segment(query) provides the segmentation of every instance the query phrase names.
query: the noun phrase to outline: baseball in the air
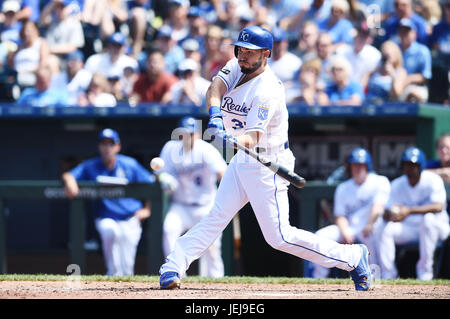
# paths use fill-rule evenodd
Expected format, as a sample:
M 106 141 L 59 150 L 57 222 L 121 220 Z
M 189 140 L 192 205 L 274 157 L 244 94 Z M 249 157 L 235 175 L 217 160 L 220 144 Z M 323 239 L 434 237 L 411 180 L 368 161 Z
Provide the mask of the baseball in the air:
M 152 159 L 150 163 L 150 167 L 154 170 L 159 170 L 163 168 L 164 166 L 164 161 L 163 159 L 159 157 L 156 157 Z

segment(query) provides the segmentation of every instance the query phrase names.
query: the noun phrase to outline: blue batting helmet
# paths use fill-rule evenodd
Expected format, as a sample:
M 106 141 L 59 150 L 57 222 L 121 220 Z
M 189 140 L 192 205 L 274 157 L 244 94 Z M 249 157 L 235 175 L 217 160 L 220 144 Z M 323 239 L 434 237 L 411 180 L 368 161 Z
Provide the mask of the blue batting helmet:
M 426 166 L 426 157 L 423 151 L 420 149 L 416 147 L 408 147 L 403 153 L 401 158 L 401 162 L 409 162 L 417 164 L 420 166 L 420 171 L 422 171 Z
M 273 43 L 273 37 L 271 33 L 267 29 L 254 25 L 252 25 L 241 30 L 239 34 L 238 41 L 232 43 L 235 47 L 234 53 L 237 58 L 237 47 L 243 47 L 249 49 L 267 49 L 272 51 Z
M 366 164 L 367 166 L 368 171 L 372 171 L 373 170 L 372 159 L 370 154 L 366 149 L 362 148 L 356 148 L 351 151 L 351 152 L 348 159 L 348 163 L 355 163 Z
M 199 124 L 199 120 L 198 120 L 193 117 L 189 116 L 184 116 L 186 117 L 181 118 L 179 124 L 179 128 L 183 129 L 188 133 L 192 134 L 193 133 L 198 132 L 202 129 L 201 128 Z

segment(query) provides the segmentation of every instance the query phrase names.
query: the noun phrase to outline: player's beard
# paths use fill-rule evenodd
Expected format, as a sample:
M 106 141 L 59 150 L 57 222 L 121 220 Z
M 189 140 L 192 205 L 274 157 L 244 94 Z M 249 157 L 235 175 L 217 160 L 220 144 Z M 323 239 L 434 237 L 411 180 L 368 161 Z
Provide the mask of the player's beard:
M 243 66 L 241 66 L 241 72 L 245 74 L 250 74 L 254 72 L 262 66 L 263 61 L 264 60 L 260 59 L 251 66 L 252 67 L 247 68 Z

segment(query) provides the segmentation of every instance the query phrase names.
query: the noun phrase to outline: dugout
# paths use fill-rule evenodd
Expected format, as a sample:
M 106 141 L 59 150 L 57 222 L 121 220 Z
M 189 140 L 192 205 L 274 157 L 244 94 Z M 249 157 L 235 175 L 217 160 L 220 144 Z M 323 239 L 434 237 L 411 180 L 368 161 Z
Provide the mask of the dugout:
M 36 108 L 14 105 L 0 105 L 0 148 L 2 155 L 0 170 L 0 181 L 57 181 L 60 174 L 80 161 L 97 155 L 96 141 L 98 130 L 110 126 L 120 133 L 123 146 L 122 153 L 135 157 L 145 166 L 157 155 L 182 116 L 190 114 L 201 118 L 205 128 L 207 123 L 207 112 L 200 108 L 153 105 L 144 105 L 136 107 L 118 106 L 114 108 Z M 416 144 L 424 150 L 428 157 L 435 157 L 434 142 L 439 134 L 450 130 L 450 109 L 440 105 L 422 105 L 395 103 L 357 107 L 311 107 L 300 105 L 290 105 L 290 145 L 297 158 L 296 170 L 309 181 L 323 181 L 343 160 L 347 151 L 356 146 L 366 147 L 372 152 L 375 170 L 392 178 L 398 175 L 398 158 L 405 147 Z M 66 267 L 70 261 L 69 224 L 69 203 L 63 200 L 7 199 L 4 203 L 6 239 L 5 246 L 8 258 L 8 272 L 51 273 L 66 274 Z M 250 207 L 246 206 L 240 213 L 242 230 L 241 265 L 246 275 L 301 276 L 304 268 L 298 259 L 274 250 L 265 243 Z M 290 188 L 291 224 L 313 231 L 323 221 L 317 208 L 303 208 L 308 203 L 301 191 Z M 227 275 L 236 273 L 239 265 L 233 261 L 232 234 L 229 225 L 224 236 L 223 251 Z M 101 273 L 105 270 L 100 252 L 87 246 L 86 251 L 89 267 L 86 273 Z M 136 274 L 148 273 L 145 245 L 140 245 L 136 266 Z M 87 236 L 95 236 L 93 226 L 87 226 Z M 328 187 L 319 192 L 331 192 Z

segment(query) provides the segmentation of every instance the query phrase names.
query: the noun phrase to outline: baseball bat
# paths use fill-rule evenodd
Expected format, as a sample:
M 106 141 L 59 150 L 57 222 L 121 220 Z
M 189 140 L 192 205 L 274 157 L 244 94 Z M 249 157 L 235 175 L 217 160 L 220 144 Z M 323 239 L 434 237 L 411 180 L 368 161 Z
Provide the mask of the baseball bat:
M 259 162 L 267 167 L 276 174 L 283 178 L 289 182 L 293 185 L 298 188 L 303 188 L 306 183 L 305 179 L 294 172 L 281 165 L 267 160 L 260 156 L 259 154 L 236 142 L 236 140 L 231 139 L 226 135 L 222 135 L 226 142 L 231 143 L 237 148 L 243 151 L 247 154 L 255 159 Z

